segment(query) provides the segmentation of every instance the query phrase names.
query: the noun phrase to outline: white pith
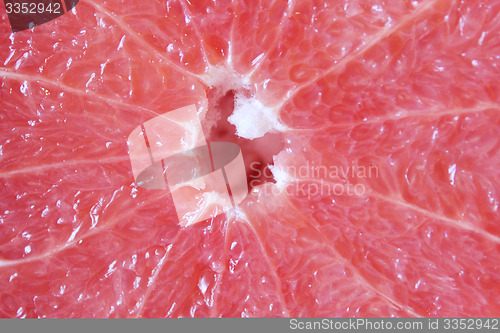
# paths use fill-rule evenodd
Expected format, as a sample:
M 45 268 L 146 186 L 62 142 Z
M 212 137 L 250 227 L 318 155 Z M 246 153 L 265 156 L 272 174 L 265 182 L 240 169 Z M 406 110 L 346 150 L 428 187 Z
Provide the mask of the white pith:
M 270 107 L 263 104 L 256 96 L 247 94 L 252 90 L 252 85 L 248 77 L 237 74 L 228 64 L 220 66 L 211 67 L 206 74 L 202 77 L 204 82 L 215 89 L 216 94 L 215 99 L 222 97 L 232 89 L 235 93 L 235 104 L 234 111 L 228 119 L 229 122 L 236 127 L 236 135 L 243 138 L 251 140 L 262 137 L 266 134 L 272 132 L 283 132 L 287 128 L 279 121 L 279 109 L 275 107 Z

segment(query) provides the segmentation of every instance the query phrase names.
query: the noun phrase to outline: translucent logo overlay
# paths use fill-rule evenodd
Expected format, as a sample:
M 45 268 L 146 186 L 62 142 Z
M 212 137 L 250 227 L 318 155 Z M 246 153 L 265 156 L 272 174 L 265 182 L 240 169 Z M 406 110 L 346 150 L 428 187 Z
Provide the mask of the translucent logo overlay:
M 138 186 L 148 189 L 170 189 L 180 225 L 184 227 L 215 217 L 233 208 L 246 198 L 248 191 L 247 179 L 241 150 L 238 145 L 228 142 L 213 142 L 207 143 L 202 128 L 195 105 L 191 105 L 171 111 L 150 120 L 133 130 L 128 139 L 129 154 L 135 181 Z

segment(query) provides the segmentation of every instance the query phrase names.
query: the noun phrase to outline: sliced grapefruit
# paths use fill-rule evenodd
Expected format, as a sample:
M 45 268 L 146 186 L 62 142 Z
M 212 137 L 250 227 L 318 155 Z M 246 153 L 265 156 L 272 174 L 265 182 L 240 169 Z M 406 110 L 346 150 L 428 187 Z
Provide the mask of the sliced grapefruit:
M 450 0 L 334 1 L 120 1 L 82 0 L 70 13 L 33 29 L 12 34 L 4 8 L 0 9 L 0 180 L 0 317 L 111 317 L 426 316 L 496 316 L 500 315 L 499 110 L 500 2 L 495 0 L 458 2 Z M 231 141 L 242 147 L 252 193 L 234 210 L 188 227 L 180 227 L 170 191 L 145 189 L 135 185 L 127 148 L 127 137 L 137 127 L 162 113 L 195 104 L 208 141 Z

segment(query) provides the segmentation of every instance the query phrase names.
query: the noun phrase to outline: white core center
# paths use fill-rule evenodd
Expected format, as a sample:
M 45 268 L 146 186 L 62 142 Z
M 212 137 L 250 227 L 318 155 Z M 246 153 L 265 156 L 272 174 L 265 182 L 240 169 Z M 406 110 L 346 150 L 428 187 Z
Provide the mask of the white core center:
M 228 119 L 229 122 L 236 127 L 236 134 L 240 137 L 252 140 L 261 137 L 270 132 L 282 132 L 287 128 L 279 120 L 279 109 L 266 106 L 259 101 L 255 96 L 248 96 L 247 92 L 251 90 L 251 84 L 247 78 L 236 73 L 227 66 L 212 67 L 204 77 L 205 81 L 212 86 L 217 86 L 221 96 L 225 94 L 230 90 L 235 90 L 235 102 L 234 111 Z

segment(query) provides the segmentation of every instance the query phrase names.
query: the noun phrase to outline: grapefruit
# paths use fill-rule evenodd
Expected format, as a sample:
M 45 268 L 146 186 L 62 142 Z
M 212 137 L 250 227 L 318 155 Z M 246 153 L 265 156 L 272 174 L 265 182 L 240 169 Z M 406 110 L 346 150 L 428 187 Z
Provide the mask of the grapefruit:
M 0 317 L 200 317 L 445 316 L 496 316 L 500 314 L 499 114 L 500 2 L 496 0 L 472 1 L 434 0 L 261 1 L 180 1 L 82 0 L 71 12 L 39 27 L 12 34 L 4 7 L 0 9 L 0 194 Z M 208 141 L 231 141 L 241 146 L 252 193 L 234 210 L 186 228 L 180 227 L 169 191 L 144 189 L 135 185 L 127 148 L 127 136 L 137 127 L 162 113 L 195 104 Z

